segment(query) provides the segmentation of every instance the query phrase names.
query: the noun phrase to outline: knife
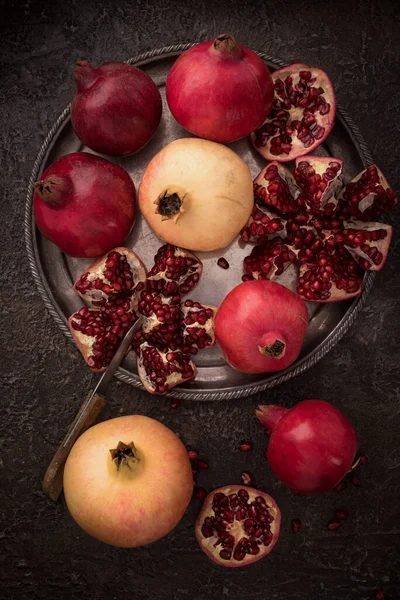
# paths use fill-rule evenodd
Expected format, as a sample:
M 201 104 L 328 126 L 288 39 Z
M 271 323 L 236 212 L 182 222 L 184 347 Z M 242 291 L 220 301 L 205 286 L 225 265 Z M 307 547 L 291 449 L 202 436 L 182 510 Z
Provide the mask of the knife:
M 70 426 L 61 444 L 47 469 L 43 480 L 42 489 L 45 495 L 55 502 L 59 498 L 63 485 L 63 475 L 65 463 L 70 452 L 74 444 L 81 434 L 92 425 L 106 404 L 106 400 L 105 395 L 108 387 L 113 378 L 115 373 L 123 359 L 132 341 L 135 334 L 143 324 L 143 317 L 139 317 L 139 319 L 133 324 L 124 337 L 114 356 L 93 390 L 89 391 L 74 420 Z

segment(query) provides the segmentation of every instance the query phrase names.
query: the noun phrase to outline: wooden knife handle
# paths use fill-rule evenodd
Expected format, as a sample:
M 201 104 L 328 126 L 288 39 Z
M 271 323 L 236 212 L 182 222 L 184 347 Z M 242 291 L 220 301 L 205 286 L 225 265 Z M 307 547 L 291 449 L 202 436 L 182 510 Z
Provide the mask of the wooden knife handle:
M 90 391 L 87 395 L 74 420 L 70 426 L 60 446 L 47 469 L 43 480 L 42 489 L 45 495 L 49 497 L 52 501 L 57 501 L 63 486 L 63 475 L 65 463 L 74 443 L 94 422 L 106 404 L 106 399 L 102 396 L 98 394 L 94 394 L 89 407 L 87 404 L 92 392 Z M 64 447 L 64 444 L 82 413 L 85 407 L 87 411 L 84 417 Z

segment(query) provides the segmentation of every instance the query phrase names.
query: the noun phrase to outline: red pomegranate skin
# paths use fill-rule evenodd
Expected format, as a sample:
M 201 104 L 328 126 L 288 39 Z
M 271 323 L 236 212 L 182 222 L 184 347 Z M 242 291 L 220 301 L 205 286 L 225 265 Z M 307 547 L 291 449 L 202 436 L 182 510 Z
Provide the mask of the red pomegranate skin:
M 43 201 L 36 190 L 34 197 L 34 216 L 38 227 L 42 234 L 67 254 L 74 257 L 97 257 L 117 246 L 121 245 L 132 229 L 135 218 L 135 187 L 128 173 L 123 169 L 107 160 L 88 153 L 81 152 L 65 155 L 47 168 L 41 177 L 41 181 L 46 181 L 55 176 L 62 182 L 63 191 L 54 201 L 57 205 L 50 205 Z
M 77 66 L 74 75 L 77 85 L 71 108 L 71 119 L 73 127 L 80 141 L 96 152 L 112 156 L 126 156 L 139 150 L 148 142 L 155 132 L 160 122 L 162 111 L 162 103 L 159 90 L 151 78 L 137 67 L 123 63 L 114 62 L 106 63 L 95 68 L 91 67 L 87 61 L 81 61 Z
M 187 130 L 200 137 L 222 143 L 228 143 L 247 136 L 264 122 L 271 109 L 274 91 L 271 75 L 262 59 L 248 48 L 237 42 L 238 47 L 242 53 L 239 61 L 233 56 L 221 55 L 214 47 L 214 39 L 197 45 L 184 52 L 173 65 L 168 76 L 166 86 L 166 94 L 169 107 L 176 120 Z M 256 80 L 264 82 L 261 88 Z
M 282 482 L 296 492 L 304 494 L 313 494 L 326 492 L 334 488 L 351 469 L 357 449 L 357 436 L 353 427 L 346 417 L 335 407 L 329 403 L 321 400 L 304 400 L 289 410 L 282 409 L 283 415 L 272 430 L 267 453 L 267 458 L 273 472 Z

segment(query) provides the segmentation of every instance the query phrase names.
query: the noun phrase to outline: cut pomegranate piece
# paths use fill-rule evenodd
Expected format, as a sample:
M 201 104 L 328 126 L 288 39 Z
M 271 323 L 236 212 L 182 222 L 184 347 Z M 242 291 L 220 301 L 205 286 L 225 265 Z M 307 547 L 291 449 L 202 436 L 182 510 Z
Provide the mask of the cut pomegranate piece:
M 201 548 L 209 558 L 218 564 L 228 567 L 238 567 L 247 565 L 259 560 L 271 552 L 279 537 L 281 514 L 274 500 L 266 493 L 245 485 L 227 485 L 217 489 L 207 495 L 196 522 L 195 529 L 196 538 Z
M 296 253 L 278 237 L 263 243 L 263 245 L 255 246 L 249 256 L 244 259 L 244 270 L 246 274 L 250 275 L 255 279 L 273 279 L 283 273 L 289 265 L 297 259 Z
M 117 305 L 116 309 L 110 316 L 97 309 L 82 308 L 71 316 L 68 321 L 70 330 L 79 349 L 89 367 L 96 372 L 105 370 L 120 344 L 123 337 L 128 329 L 136 320 L 136 314 L 130 310 L 130 306 Z M 122 307 L 123 310 L 119 313 L 117 309 Z
M 77 280 L 74 285 L 75 291 L 85 300 L 89 302 L 95 302 L 97 306 L 104 304 L 109 297 L 120 292 L 128 292 L 132 294 L 136 291 L 140 291 L 144 289 L 146 284 L 146 270 L 144 265 L 140 258 L 129 248 L 119 247 L 114 249 L 93 263 Z
M 286 235 L 286 220 L 280 217 L 275 213 L 271 211 L 266 207 L 256 202 L 248 222 L 241 232 L 241 239 L 245 242 L 255 242 L 279 235 Z
M 379 219 L 383 214 L 391 211 L 397 202 L 395 193 L 380 170 L 376 165 L 371 165 L 361 172 L 350 182 L 345 187 L 339 197 L 339 210 L 345 219 L 354 219 L 363 221 L 367 221 Z
M 254 195 L 259 204 L 263 203 L 273 208 L 279 213 L 284 215 L 298 213 L 298 207 L 296 203 L 296 198 L 300 195 L 300 191 L 292 174 L 286 167 L 278 162 L 270 162 L 258 175 L 254 181 Z
M 144 340 L 153 344 L 164 351 L 178 349 L 182 343 L 182 336 L 181 332 L 182 314 L 180 300 L 180 296 L 176 295 L 167 297 L 153 291 L 143 291 L 140 295 L 137 310 L 139 314 L 146 317 L 141 330 L 137 332 L 133 344 L 134 347 L 138 347 Z
M 190 300 L 186 300 L 182 306 L 183 318 L 183 348 L 185 352 L 197 353 L 197 350 L 211 347 L 215 345 L 214 326 L 214 318 L 218 307 L 207 305 L 203 305 L 197 302 Z
M 326 73 L 320 69 L 302 64 L 296 63 L 275 71 L 272 75 L 274 86 L 274 98 L 271 112 L 263 125 L 251 134 L 251 141 L 254 147 L 265 159 L 283 162 L 288 161 L 312 151 L 321 144 L 333 128 L 336 106 L 334 91 L 331 83 Z
M 363 270 L 379 271 L 383 266 L 386 260 L 392 236 L 393 228 L 389 225 L 379 223 L 355 221 L 344 223 L 345 228 L 340 232 L 335 235 L 333 239 L 336 247 L 344 246 Z
M 332 204 L 333 209 L 336 205 L 335 194 L 341 190 L 342 186 L 342 177 L 343 161 L 331 157 L 309 156 L 296 158 L 294 177 L 298 185 L 306 199 L 310 212 L 318 215 L 328 202 L 333 199 Z
M 155 263 L 148 275 L 148 288 L 159 292 L 166 296 L 173 295 L 179 293 L 184 295 L 190 292 L 197 284 L 200 278 L 202 271 L 202 263 L 194 254 L 181 248 L 166 244 L 160 248 L 154 258 Z
M 153 394 L 163 394 L 177 385 L 194 377 L 197 373 L 196 367 L 188 355 L 186 355 L 179 351 L 169 351 L 163 352 L 156 347 L 144 342 L 139 348 L 137 360 L 138 373 L 143 384 L 147 391 Z

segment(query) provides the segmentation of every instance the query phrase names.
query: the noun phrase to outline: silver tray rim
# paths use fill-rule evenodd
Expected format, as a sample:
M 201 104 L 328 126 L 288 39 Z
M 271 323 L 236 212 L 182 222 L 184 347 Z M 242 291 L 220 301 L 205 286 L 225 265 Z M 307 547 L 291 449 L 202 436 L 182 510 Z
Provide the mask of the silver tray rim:
M 247 397 L 277 386 L 293 378 L 309 369 L 325 356 L 349 329 L 364 306 L 374 283 L 376 272 L 367 272 L 363 280 L 363 288 L 361 293 L 351 304 L 340 322 L 323 341 L 310 353 L 283 371 L 265 380 L 259 379 L 253 383 L 230 387 L 194 391 L 190 391 L 177 387 L 167 392 L 165 396 L 182 400 L 208 401 L 213 400 L 226 400 Z M 34 183 L 46 158 L 57 138 L 58 133 L 69 119 L 71 104 L 69 104 L 58 117 L 45 138 L 35 160 L 29 181 L 25 204 L 24 224 L 25 240 L 29 266 L 38 291 L 48 311 L 65 335 L 72 340 L 65 316 L 60 309 L 49 287 L 40 262 L 32 207 L 33 199 Z M 365 167 L 374 163 L 373 158 L 359 129 L 345 110 L 337 106 L 336 117 L 340 119 L 348 131 Z M 137 55 L 124 62 L 137 65 L 160 56 L 166 57 L 180 54 L 198 42 L 171 45 L 155 49 Z M 116 378 L 136 388 L 145 389 L 139 378 L 121 366 L 115 374 Z M 253 49 L 264 61 L 271 63 L 280 68 L 289 64 L 263 52 Z

